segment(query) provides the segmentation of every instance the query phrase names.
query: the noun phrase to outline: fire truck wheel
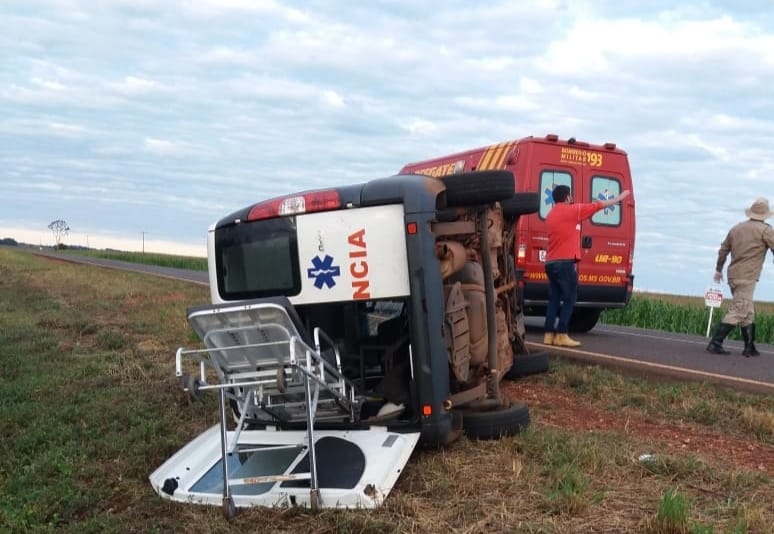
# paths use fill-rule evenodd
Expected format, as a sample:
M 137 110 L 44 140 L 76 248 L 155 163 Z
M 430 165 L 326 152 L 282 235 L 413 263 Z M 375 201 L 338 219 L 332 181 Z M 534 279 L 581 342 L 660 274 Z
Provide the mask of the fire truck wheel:
M 505 373 L 504 378 L 511 380 L 516 380 L 520 378 L 536 374 L 547 372 L 549 368 L 549 353 L 544 351 L 535 353 L 514 355 L 512 367 Z
M 538 212 L 540 205 L 540 197 L 539 193 L 530 192 L 514 193 L 510 198 L 500 201 L 503 212 L 503 216 L 507 219 L 515 219 L 522 215 L 525 215 Z
M 481 171 L 474 173 L 454 174 L 440 177 L 446 187 L 446 198 L 447 206 L 452 207 L 477 206 L 499 201 L 512 197 L 514 193 L 514 177 L 510 171 L 495 170 L 497 171 Z
M 490 411 L 462 411 L 462 421 L 465 434 L 471 439 L 488 440 L 497 439 L 504 436 L 512 436 L 517 434 L 529 424 L 530 419 L 528 406 L 522 402 L 517 401 L 509 406 Z
M 601 309 L 597 308 L 576 308 L 573 312 L 568 326 L 570 331 L 584 333 L 590 331 L 597 323 L 601 313 Z

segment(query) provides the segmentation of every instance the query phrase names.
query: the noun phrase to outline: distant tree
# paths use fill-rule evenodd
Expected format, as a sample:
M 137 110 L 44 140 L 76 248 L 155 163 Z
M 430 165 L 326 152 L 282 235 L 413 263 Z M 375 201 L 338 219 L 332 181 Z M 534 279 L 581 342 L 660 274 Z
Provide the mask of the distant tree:
M 18 246 L 18 242 L 15 239 L 7 237 L 6 238 L 0 239 L 0 245 L 13 246 Z
M 62 244 L 62 239 L 69 234 L 70 229 L 68 225 L 64 220 L 59 219 L 51 222 L 48 227 L 53 233 L 56 245 L 56 248 L 65 248 Z

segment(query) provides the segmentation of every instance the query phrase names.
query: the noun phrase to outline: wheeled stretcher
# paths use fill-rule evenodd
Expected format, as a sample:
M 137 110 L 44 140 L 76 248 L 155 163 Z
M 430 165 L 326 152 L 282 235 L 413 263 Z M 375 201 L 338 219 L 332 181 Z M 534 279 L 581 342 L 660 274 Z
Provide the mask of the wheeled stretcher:
M 176 375 L 182 382 L 185 389 L 195 396 L 209 390 L 217 392 L 219 403 L 223 510 L 227 517 L 233 517 L 235 510 L 231 486 L 307 480 L 310 487 L 309 500 L 312 510 L 320 507 L 314 425 L 316 421 L 334 421 L 354 423 L 358 419 L 361 400 L 357 396 L 353 384 L 342 375 L 340 356 L 337 347 L 320 328 L 313 328 L 311 340 L 289 301 L 280 298 L 235 305 L 216 305 L 188 309 L 188 322 L 203 341 L 205 349 L 179 348 L 176 353 Z M 242 432 L 251 425 L 281 425 L 288 423 L 305 423 L 305 443 L 293 445 L 279 445 L 273 448 L 307 448 L 308 471 L 257 476 L 232 477 L 229 472 L 228 455 L 256 452 L 239 444 Z M 237 420 L 234 432 L 228 431 L 228 404 Z M 198 363 L 198 374 L 184 372 Z M 268 452 L 267 447 L 261 447 L 260 453 Z

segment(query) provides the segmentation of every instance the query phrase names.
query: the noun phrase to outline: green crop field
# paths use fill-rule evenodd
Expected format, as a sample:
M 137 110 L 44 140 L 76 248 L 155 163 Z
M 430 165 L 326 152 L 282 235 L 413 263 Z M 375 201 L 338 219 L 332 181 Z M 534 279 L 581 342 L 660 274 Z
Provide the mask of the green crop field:
M 627 307 L 620 310 L 610 310 L 603 312 L 601 319 L 603 323 L 698 335 L 705 335 L 709 316 L 709 308 L 704 305 L 704 298 L 642 293 L 635 293 Z M 756 302 L 756 335 L 758 342 L 774 344 L 774 304 Z M 720 307 L 715 309 L 713 313 L 712 330 L 722 319 L 730 304 L 730 299 L 725 299 Z M 741 339 L 740 329 L 735 329 L 728 339 Z
M 75 250 L 65 249 L 62 253 L 100 258 L 168 267 L 203 271 L 207 271 L 207 258 L 172 255 L 157 253 L 148 253 L 105 250 L 83 249 Z

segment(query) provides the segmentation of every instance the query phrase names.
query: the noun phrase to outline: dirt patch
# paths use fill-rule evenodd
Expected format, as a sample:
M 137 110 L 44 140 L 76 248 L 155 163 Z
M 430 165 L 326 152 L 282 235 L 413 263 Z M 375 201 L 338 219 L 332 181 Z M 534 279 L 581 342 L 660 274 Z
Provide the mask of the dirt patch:
M 509 396 L 523 400 L 529 405 L 533 421 L 538 424 L 579 431 L 619 432 L 642 444 L 644 453 L 691 453 L 702 459 L 739 468 L 744 468 L 770 475 L 774 474 L 774 447 L 752 439 L 745 439 L 724 434 L 708 427 L 655 420 L 626 409 L 614 412 L 589 405 L 588 400 L 565 390 L 539 384 L 518 383 L 503 383 L 504 390 Z

